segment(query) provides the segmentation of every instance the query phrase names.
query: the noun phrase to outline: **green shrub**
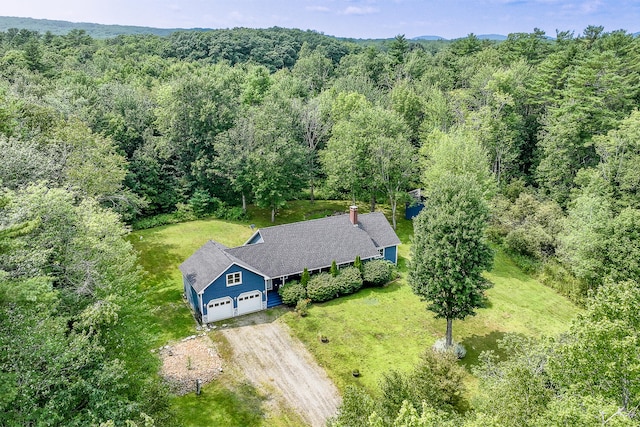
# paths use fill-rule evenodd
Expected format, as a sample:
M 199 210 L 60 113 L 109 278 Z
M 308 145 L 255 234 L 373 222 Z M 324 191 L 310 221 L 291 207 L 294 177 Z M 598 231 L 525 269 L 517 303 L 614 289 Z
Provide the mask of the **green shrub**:
M 307 298 L 307 294 L 305 289 L 300 283 L 296 281 L 291 282 L 287 283 L 279 288 L 278 292 L 282 299 L 283 303 L 290 306 L 294 306 L 301 300 Z
M 242 209 L 242 208 L 238 206 L 228 207 L 222 204 L 216 211 L 216 217 L 222 219 L 233 221 L 238 221 L 246 219 L 247 215 Z
M 196 215 L 193 210 L 192 205 L 183 203 L 179 203 L 175 205 L 177 209 L 173 215 L 177 218 L 178 221 L 189 221 L 197 219 Z
M 369 286 L 381 286 L 387 283 L 392 279 L 393 273 L 393 265 L 389 261 L 383 260 L 374 260 L 363 263 L 363 275 L 364 283 Z
M 307 298 L 298 301 L 296 305 L 295 310 L 301 317 L 304 317 L 308 315 L 308 308 L 310 304 L 311 300 Z
M 539 278 L 542 283 L 568 298 L 578 305 L 584 306 L 584 299 L 587 294 L 587 287 L 582 284 L 560 263 L 554 260 L 548 260 L 543 264 Z
M 307 295 L 313 302 L 322 302 L 330 300 L 336 297 L 339 293 L 339 289 L 335 280 L 330 274 L 322 273 L 313 276 L 307 285 Z
M 351 294 L 359 290 L 362 286 L 363 282 L 360 271 L 354 267 L 347 267 L 341 270 L 340 269 L 340 274 L 333 279 L 333 280 L 338 288 L 340 294 L 345 295 Z
M 348 385 L 345 390 L 342 401 L 342 403 L 338 409 L 337 415 L 328 424 L 332 426 L 365 426 L 369 425 L 369 418 L 372 413 L 376 411 L 377 404 L 364 389 L 353 385 Z
M 161 214 L 150 217 L 144 218 L 137 220 L 132 223 L 132 229 L 138 230 L 147 229 L 180 222 L 180 219 L 176 217 L 176 215 L 172 213 L 164 213 L 166 214 Z

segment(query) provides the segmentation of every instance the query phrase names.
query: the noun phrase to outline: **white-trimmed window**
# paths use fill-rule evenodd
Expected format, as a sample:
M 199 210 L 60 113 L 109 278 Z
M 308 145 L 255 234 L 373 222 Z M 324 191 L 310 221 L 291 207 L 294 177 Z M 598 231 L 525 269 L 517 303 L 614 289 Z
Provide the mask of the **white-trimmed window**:
M 236 272 L 234 273 L 230 273 L 226 275 L 226 282 L 227 286 L 233 286 L 242 284 L 242 273 L 240 272 Z

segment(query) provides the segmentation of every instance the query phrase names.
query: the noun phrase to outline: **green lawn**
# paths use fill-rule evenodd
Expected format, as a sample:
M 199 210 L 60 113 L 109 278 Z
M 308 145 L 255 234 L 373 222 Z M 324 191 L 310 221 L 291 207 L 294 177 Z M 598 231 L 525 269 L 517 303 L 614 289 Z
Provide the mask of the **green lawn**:
M 307 317 L 301 318 L 290 312 L 282 317 L 293 329 L 325 368 L 340 389 L 355 382 L 373 391 L 383 372 L 391 369 L 408 370 L 417 362 L 420 354 L 438 338 L 444 336 L 445 320 L 435 318 L 402 279 L 384 288 L 365 289 L 353 295 L 325 303 L 312 305 Z M 454 339 L 463 343 L 468 352 L 462 363 L 467 367 L 475 364 L 481 351 L 496 349 L 496 341 L 508 333 L 517 333 L 532 336 L 553 335 L 566 329 L 571 319 L 578 313 L 578 309 L 567 300 L 523 273 L 502 253 L 497 253 L 494 269 L 485 276 L 495 284 L 488 292 L 490 307 L 478 310 L 478 314 L 463 321 L 454 321 Z M 318 339 L 319 333 L 329 337 L 329 343 L 321 343 Z M 352 369 L 359 369 L 361 376 L 356 379 L 351 375 Z
M 207 241 L 212 238 L 228 246 L 241 245 L 253 233 L 248 224 L 230 222 L 210 219 L 166 226 L 133 232 L 130 236 L 130 240 L 139 253 L 140 263 L 147 273 L 140 290 L 144 293 L 146 301 L 150 306 L 153 319 L 149 327 L 157 339 L 153 346 L 157 347 L 171 341 L 193 334 L 195 322 L 183 299 L 182 276 L 177 266 Z
M 420 354 L 438 338 L 444 335 L 445 320 L 436 320 L 405 282 L 406 268 L 412 230 L 411 222 L 400 219 L 397 232 L 403 243 L 399 250 L 400 279 L 384 288 L 365 289 L 353 295 L 325 303 L 312 305 L 306 318 L 301 318 L 285 308 L 279 320 L 286 322 L 314 355 L 340 389 L 354 382 L 373 391 L 383 372 L 391 369 L 408 370 L 416 363 Z M 150 305 L 152 313 L 149 327 L 156 336 L 155 346 L 193 334 L 195 323 L 182 298 L 182 282 L 178 265 L 210 238 L 229 246 L 241 245 L 253 232 L 250 223 L 260 227 L 269 226 L 269 211 L 252 208 L 251 219 L 245 222 L 233 222 L 217 220 L 202 220 L 134 232 L 130 238 L 140 255 L 140 262 L 148 274 L 140 290 Z M 462 363 L 467 368 L 476 363 L 480 351 L 496 349 L 496 342 L 508 332 L 534 336 L 556 334 L 566 329 L 579 310 L 567 300 L 524 273 L 503 253 L 497 252 L 493 269 L 485 275 L 495 286 L 488 291 L 490 306 L 464 321 L 454 321 L 454 339 L 463 343 L 469 353 Z M 174 401 L 182 420 L 190 420 L 187 425 L 214 425 L 255 424 L 263 417 L 259 395 L 238 385 L 213 384 L 205 388 L 202 396 L 186 395 Z M 276 224 L 319 217 L 336 212 L 347 212 L 349 202 L 318 201 L 313 206 L 307 201 L 297 201 L 280 210 Z M 267 425 L 297 425 L 284 414 L 282 419 L 271 419 Z M 329 337 L 329 343 L 320 343 L 319 334 Z M 350 374 L 356 368 L 362 375 L 356 379 Z M 211 410 L 196 416 L 197 407 Z M 470 375 L 468 384 L 473 388 L 474 380 Z
M 178 340 L 195 333 L 196 324 L 182 297 L 182 279 L 178 266 L 205 242 L 212 239 L 231 247 L 243 244 L 253 233 L 251 225 L 262 227 L 270 225 L 270 212 L 251 207 L 249 221 L 237 222 L 208 219 L 136 231 L 130 234 L 129 239 L 139 254 L 139 263 L 147 273 L 139 290 L 148 306 L 150 313 L 142 315 L 155 339 L 148 347 L 156 348 L 169 342 Z M 223 426 L 242 425 L 283 427 L 302 425 L 297 415 L 284 408 L 265 414 L 264 406 L 265 398 L 252 387 L 243 383 L 238 384 L 229 381 L 218 381 L 204 387 L 201 395 L 197 396 L 193 393 L 174 399 L 174 406 L 182 424 L 186 426 L 218 425 Z M 276 224 L 316 218 L 337 212 L 348 212 L 348 202 L 318 201 L 312 205 L 307 201 L 295 201 L 279 211 Z M 222 338 L 212 333 L 214 339 Z

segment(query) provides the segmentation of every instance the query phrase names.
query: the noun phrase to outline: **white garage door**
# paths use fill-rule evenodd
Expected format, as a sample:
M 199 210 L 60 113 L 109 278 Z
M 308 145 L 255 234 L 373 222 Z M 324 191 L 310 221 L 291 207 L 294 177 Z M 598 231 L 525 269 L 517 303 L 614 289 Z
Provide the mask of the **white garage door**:
M 238 295 L 238 315 L 252 312 L 262 310 L 262 291 L 252 291 Z
M 233 313 L 234 309 L 233 305 L 233 301 L 231 297 L 225 297 L 209 301 L 207 308 L 207 322 L 212 322 L 233 317 Z

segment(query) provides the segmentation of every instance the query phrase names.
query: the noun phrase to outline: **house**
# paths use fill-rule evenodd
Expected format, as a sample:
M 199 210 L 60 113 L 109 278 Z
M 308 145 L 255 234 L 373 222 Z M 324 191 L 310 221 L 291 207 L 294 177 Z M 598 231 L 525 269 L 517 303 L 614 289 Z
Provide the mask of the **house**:
M 409 191 L 408 194 L 410 196 L 411 202 L 407 202 L 405 205 L 405 219 L 411 220 L 419 214 L 424 207 L 425 198 L 422 194 L 421 189 L 414 189 L 416 190 Z
M 311 273 L 329 269 L 334 260 L 340 267 L 352 264 L 358 255 L 363 261 L 382 258 L 397 264 L 397 249 L 400 241 L 384 215 L 380 212 L 358 215 L 357 207 L 352 206 L 348 214 L 264 228 L 256 231 L 243 246 L 230 248 L 211 240 L 200 248 L 179 267 L 183 276 L 184 292 L 198 319 L 203 323 L 207 323 L 261 310 L 281 304 L 277 290 L 285 281 L 299 277 L 306 267 Z

